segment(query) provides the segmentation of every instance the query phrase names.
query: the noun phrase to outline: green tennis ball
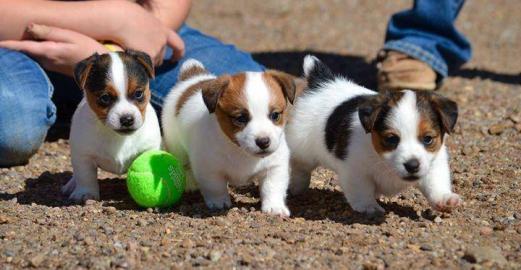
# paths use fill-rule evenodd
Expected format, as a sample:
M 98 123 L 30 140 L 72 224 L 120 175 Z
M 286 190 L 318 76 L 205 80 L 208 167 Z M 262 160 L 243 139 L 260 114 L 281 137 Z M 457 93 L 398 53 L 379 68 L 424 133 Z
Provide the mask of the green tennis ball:
M 143 153 L 134 160 L 127 173 L 127 187 L 131 196 L 137 204 L 143 207 L 169 207 L 176 203 L 181 197 L 185 187 L 185 175 L 182 164 L 172 155 L 166 152 L 158 150 L 151 150 Z

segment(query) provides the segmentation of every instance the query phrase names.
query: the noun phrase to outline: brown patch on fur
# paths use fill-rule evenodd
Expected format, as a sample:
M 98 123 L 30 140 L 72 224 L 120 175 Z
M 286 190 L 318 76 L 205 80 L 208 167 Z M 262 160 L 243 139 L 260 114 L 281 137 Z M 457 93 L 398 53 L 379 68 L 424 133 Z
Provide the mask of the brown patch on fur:
M 286 123 L 288 111 L 286 92 L 283 89 L 283 87 L 289 87 L 280 84 L 270 71 L 263 74 L 263 79 L 267 85 L 267 87 L 270 93 L 270 105 L 269 103 L 270 112 L 278 112 L 282 114 L 278 121 L 275 122 L 276 125 L 282 126 Z M 294 92 L 296 90 L 289 90 Z
M 387 145 L 384 140 L 387 136 L 393 135 L 397 135 L 399 134 L 390 129 L 386 129 L 388 130 L 380 131 L 372 131 L 371 136 L 373 147 L 378 154 L 382 154 L 384 153 L 393 151 L 395 148 L 394 146 Z
M 191 86 L 184 91 L 179 98 L 176 105 L 176 115 L 178 115 L 185 104 L 189 99 L 191 97 L 199 92 L 206 86 L 208 82 L 213 81 L 211 80 L 204 80 L 202 81 L 197 83 Z
M 441 147 L 443 143 L 441 132 L 439 125 L 434 122 L 436 120 L 422 114 L 421 117 L 418 128 L 419 132 L 418 139 L 422 143 L 425 136 L 429 136 L 433 138 L 431 145 L 424 145 L 425 149 L 430 152 L 437 152 Z
M 93 92 L 87 91 L 85 96 L 88 103 L 93 112 L 97 115 L 100 120 L 104 121 L 107 117 L 108 112 L 111 108 L 111 106 L 104 107 L 98 103 L 98 98 L 106 93 L 114 99 L 118 99 L 118 93 L 114 85 L 110 82 L 108 82 L 104 90 L 100 91 Z
M 189 79 L 195 76 L 199 75 L 208 74 L 207 70 L 200 66 L 195 65 L 193 66 L 192 66 L 180 73 L 179 76 L 178 80 L 180 81 L 184 81 Z
M 241 73 L 230 77 L 228 85 L 223 91 L 218 100 L 217 106 L 215 111 L 216 117 L 222 130 L 229 139 L 236 144 L 238 144 L 235 138 L 235 134 L 240 131 L 245 127 L 235 122 L 234 119 L 242 113 L 247 113 L 249 116 L 246 97 L 244 92 L 244 88 L 247 74 Z

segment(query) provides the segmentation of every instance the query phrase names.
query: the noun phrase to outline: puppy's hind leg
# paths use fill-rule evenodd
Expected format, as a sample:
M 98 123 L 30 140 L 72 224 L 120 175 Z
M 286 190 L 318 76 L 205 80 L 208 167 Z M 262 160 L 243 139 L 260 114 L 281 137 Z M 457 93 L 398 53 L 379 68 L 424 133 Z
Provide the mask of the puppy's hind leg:
M 314 169 L 314 166 L 295 160 L 297 159 L 291 159 L 291 176 L 289 188 L 290 195 L 296 195 L 300 194 L 304 192 L 309 188 L 311 177 L 312 170 Z
M 68 181 L 61 189 L 61 191 L 63 194 L 68 196 L 69 195 L 72 193 L 76 186 L 76 181 L 75 183 L 74 174 Z

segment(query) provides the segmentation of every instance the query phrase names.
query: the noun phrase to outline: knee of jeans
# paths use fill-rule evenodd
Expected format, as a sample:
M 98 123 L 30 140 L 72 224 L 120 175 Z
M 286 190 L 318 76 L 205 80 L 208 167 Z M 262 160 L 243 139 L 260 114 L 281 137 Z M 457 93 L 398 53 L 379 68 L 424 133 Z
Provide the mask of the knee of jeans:
M 33 129 L 33 133 L 25 135 L 19 136 L 19 134 L 11 133 L 1 132 L 0 137 L 0 167 L 13 166 L 18 165 L 22 165 L 26 164 L 31 157 L 36 153 L 41 145 L 46 134 L 46 130 L 42 130 L 38 131 Z
M 7 79 L 0 83 L 0 108 L 2 108 L 2 113 L 0 113 L 0 167 L 19 165 L 26 163 L 32 155 L 34 155 L 43 142 L 50 126 L 55 123 L 56 115 L 56 108 L 51 99 L 52 87 L 42 71 L 38 72 L 31 72 L 32 79 L 30 82 L 16 76 L 9 76 L 9 74 L 0 74 L 0 80 Z M 11 84 L 5 82 L 18 82 Z

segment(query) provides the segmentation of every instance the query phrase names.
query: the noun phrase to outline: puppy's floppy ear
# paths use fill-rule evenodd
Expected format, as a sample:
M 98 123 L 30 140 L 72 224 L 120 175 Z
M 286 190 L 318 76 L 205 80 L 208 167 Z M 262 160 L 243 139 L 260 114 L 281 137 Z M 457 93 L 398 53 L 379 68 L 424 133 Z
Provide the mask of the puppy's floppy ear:
M 218 101 L 226 87 L 229 85 L 231 79 L 229 75 L 224 75 L 219 78 L 202 83 L 202 94 L 203 100 L 210 113 L 214 113 L 216 109 Z
M 371 96 L 361 103 L 358 109 L 358 113 L 360 121 L 366 133 L 370 133 L 374 128 L 377 120 L 379 116 L 382 111 L 382 106 L 385 100 L 385 96 L 380 94 Z
M 439 117 L 441 126 L 445 132 L 449 133 L 449 134 L 453 132 L 458 116 L 458 108 L 457 103 L 449 99 L 438 94 L 431 94 L 431 104 L 434 110 Z
M 98 53 L 94 53 L 94 54 L 76 64 L 75 68 L 74 69 L 74 78 L 80 89 L 84 90 L 85 85 L 88 77 L 90 73 L 92 67 L 94 63 L 98 60 L 100 55 Z
M 291 104 L 293 104 L 296 96 L 296 92 L 297 88 L 295 80 L 297 79 L 293 76 L 284 72 L 279 71 L 275 70 L 269 70 L 265 72 L 267 75 L 272 77 L 278 83 L 281 88 L 285 96 Z
M 141 65 L 142 65 L 146 72 L 149 77 L 149 78 L 153 79 L 155 76 L 154 65 L 152 61 L 152 60 L 148 54 L 143 52 L 130 49 L 126 49 L 125 52 L 127 54 L 133 58 Z

